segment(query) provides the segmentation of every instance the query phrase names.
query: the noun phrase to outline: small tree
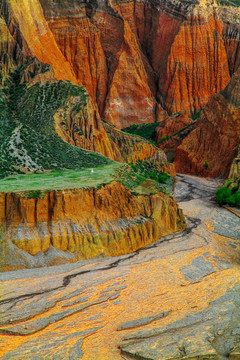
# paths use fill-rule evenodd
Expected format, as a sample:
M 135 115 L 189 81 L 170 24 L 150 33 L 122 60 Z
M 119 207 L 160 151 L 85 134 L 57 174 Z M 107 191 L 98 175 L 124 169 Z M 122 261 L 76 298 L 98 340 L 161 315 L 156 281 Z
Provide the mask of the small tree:
M 206 160 L 205 160 L 204 164 L 204 168 L 206 171 L 209 167 L 208 161 Z

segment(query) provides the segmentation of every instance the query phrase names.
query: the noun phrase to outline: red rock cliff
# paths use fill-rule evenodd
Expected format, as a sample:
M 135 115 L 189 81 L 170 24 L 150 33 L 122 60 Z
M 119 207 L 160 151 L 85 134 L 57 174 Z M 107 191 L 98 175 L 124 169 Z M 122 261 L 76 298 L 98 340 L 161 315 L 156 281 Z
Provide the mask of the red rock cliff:
M 240 140 L 240 67 L 232 78 L 227 87 L 221 92 L 213 97 L 202 111 L 200 118 L 194 130 L 186 137 L 178 148 L 175 154 L 175 163 L 177 171 L 215 177 L 223 175 L 227 176 L 229 172 L 231 164 L 237 154 Z
M 58 79 L 68 79 L 75 83 L 85 85 L 94 103 L 98 105 L 100 115 L 119 127 L 125 127 L 133 123 L 150 122 L 163 119 L 165 115 L 162 106 L 170 113 L 180 111 L 195 112 L 205 105 L 212 96 L 226 86 L 232 73 L 237 69 L 239 62 L 239 26 L 236 20 L 239 15 L 239 9 L 230 7 L 226 10 L 222 5 L 217 7 L 210 2 L 206 4 L 201 1 L 197 4 L 166 1 L 147 3 L 143 1 L 111 2 L 101 3 L 96 2 L 80 3 L 76 1 L 58 2 L 53 4 L 48 0 L 20 0 L 3 0 L 8 13 L 14 19 L 14 23 L 24 40 L 24 51 L 38 57 L 40 61 L 48 63 L 52 66 Z
M 223 90 L 239 67 L 240 59 L 240 28 L 239 24 L 240 12 L 239 7 L 216 5 L 213 1 L 183 2 L 164 0 L 148 2 L 131 0 L 127 1 L 87 2 L 72 1 L 68 0 L 64 2 L 45 0 L 2 0 L 1 15 L 1 58 L 9 70 L 18 64 L 21 58 L 28 56 L 36 56 L 40 62 L 51 64 L 57 79 L 69 80 L 76 84 L 85 86 L 90 96 L 88 109 L 92 109 L 85 118 L 81 117 L 85 135 L 76 139 L 63 131 L 58 131 L 67 141 L 77 146 L 98 151 L 116 160 L 121 160 L 120 148 L 108 136 L 101 122 L 101 118 L 119 128 L 125 127 L 135 123 L 161 121 L 166 120 L 168 116 L 179 111 L 192 115 L 207 104 L 213 96 Z M 194 165 L 184 165 L 185 170 L 193 172 Z M 211 135 L 206 136 L 210 148 Z M 178 129 L 181 124 L 174 124 L 174 128 Z M 178 138 L 173 147 L 179 145 Z M 217 175 L 217 171 L 208 172 Z M 6 41 L 10 46 L 5 47 Z M 203 174 L 207 172 L 198 170 Z

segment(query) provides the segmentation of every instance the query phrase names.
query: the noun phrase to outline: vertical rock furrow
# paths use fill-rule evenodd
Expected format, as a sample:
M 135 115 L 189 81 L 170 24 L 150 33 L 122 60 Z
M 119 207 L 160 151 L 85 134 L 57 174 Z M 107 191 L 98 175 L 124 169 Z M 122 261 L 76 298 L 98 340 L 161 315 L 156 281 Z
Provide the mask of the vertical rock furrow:
M 183 215 L 173 199 L 162 193 L 157 193 L 153 195 L 134 195 L 120 183 L 113 182 L 99 189 L 53 191 L 46 193 L 42 198 L 34 199 L 24 198 L 25 194 L 1 194 L 0 201 L 1 224 L 5 223 L 5 232 L 15 245 L 33 255 L 39 252 L 48 250 L 51 245 L 59 250 L 75 252 L 79 253 L 81 257 L 86 258 L 102 255 L 119 255 L 133 251 L 167 234 L 184 229 L 185 223 Z

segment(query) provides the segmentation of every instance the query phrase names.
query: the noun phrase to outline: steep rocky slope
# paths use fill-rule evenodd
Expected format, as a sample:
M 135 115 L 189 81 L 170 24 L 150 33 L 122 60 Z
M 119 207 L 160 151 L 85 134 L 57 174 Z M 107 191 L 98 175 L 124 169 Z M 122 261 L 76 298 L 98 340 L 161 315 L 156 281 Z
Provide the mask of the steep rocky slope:
M 168 167 L 165 154 L 160 150 L 154 147 L 145 140 L 141 138 L 135 140 L 128 136 L 115 131 L 114 137 L 109 134 L 102 124 L 100 117 L 84 87 L 74 85 L 67 81 L 58 81 L 49 65 L 41 63 L 36 59 L 28 57 L 21 59 L 21 65 L 14 64 L 12 69 L 2 70 L 2 89 L 0 89 L 0 116 L 2 125 L 0 133 L 1 141 L 1 152 L 0 165 L 1 175 L 6 175 L 20 171 L 47 170 L 63 168 L 69 168 L 94 165 L 92 161 L 87 161 L 89 155 L 76 147 L 99 152 L 115 160 L 124 161 L 132 161 L 132 157 L 144 159 L 157 153 L 165 167 Z M 131 143 L 138 142 L 136 147 L 131 149 Z M 107 162 L 103 157 L 100 162 Z M 124 157 L 122 153 L 130 153 Z M 123 137 L 128 140 L 122 142 Z M 64 143 L 68 143 L 74 147 L 69 146 Z M 78 160 L 76 154 L 80 155 Z M 90 157 L 95 156 L 91 153 Z
M 0 193 L 0 221 L 2 228 L 2 242 L 5 237 L 11 240 L 14 245 L 32 255 L 47 251 L 51 247 L 63 251 L 77 253 L 77 258 L 88 258 L 107 255 L 115 256 L 128 253 L 154 241 L 167 234 L 185 229 L 185 221 L 182 213 L 171 196 L 160 191 L 160 188 L 154 187 L 154 182 L 129 174 L 127 168 L 120 171 L 120 180 L 123 172 L 127 171 L 124 180 L 113 181 L 108 184 L 100 183 L 96 188 L 85 182 L 87 188 L 71 190 L 48 191 L 41 193 L 37 191 L 21 193 Z M 131 181 L 137 185 L 133 188 L 129 185 Z
M 229 172 L 232 161 L 237 156 L 240 139 L 240 67 L 233 76 L 230 82 L 224 90 L 211 99 L 201 113 L 200 117 L 193 131 L 186 137 L 178 148 L 175 154 L 175 164 L 178 172 L 188 172 L 208 176 L 218 176 L 222 175 L 227 176 Z
M 101 116 L 111 123 L 121 127 L 140 122 L 151 122 L 162 119 L 165 115 L 162 107 L 171 113 L 184 110 L 194 113 L 206 104 L 210 97 L 224 88 L 239 64 L 239 8 L 209 1 L 189 2 L 158 1 L 144 2 L 126 1 L 108 2 L 52 1 L 42 0 L 33 1 L 4 0 L 2 12 L 12 34 L 17 32 L 22 39 L 22 49 L 27 53 L 52 66 L 58 79 L 68 80 L 86 86 L 93 102 L 97 104 Z
M 40 62 L 49 64 L 54 71 L 40 81 L 69 80 L 74 84 L 83 85 L 89 94 L 88 104 L 81 114 L 76 113 L 74 101 L 69 100 L 69 109 L 65 113 L 66 120 L 60 120 L 63 112 L 60 108 L 55 117 L 58 134 L 70 144 L 99 152 L 115 160 L 121 160 L 121 149 L 106 132 L 100 118 L 120 129 L 135 123 L 148 123 L 163 121 L 177 112 L 186 113 L 186 119 L 194 115 L 209 102 L 214 95 L 224 89 L 239 67 L 240 55 L 239 49 L 240 29 L 239 25 L 240 9 L 234 2 L 196 1 L 181 2 L 169 0 L 149 1 L 111 1 L 103 2 L 30 0 L 3 0 L 1 8 L 1 39 L 2 79 L 6 77 L 12 70 L 23 63 L 26 56 L 36 57 Z M 187 132 L 180 137 L 171 138 L 170 144 L 165 143 L 164 150 L 177 147 Z M 183 171 L 194 171 L 192 165 L 186 165 Z M 176 117 L 174 128 L 179 129 L 180 125 Z M 210 171 L 210 175 L 216 175 L 218 171 Z M 232 160 L 230 155 L 227 166 Z M 149 147 L 145 141 L 144 148 Z
M 184 110 L 194 112 L 206 104 L 211 96 L 225 87 L 229 81 L 230 75 L 237 67 L 239 35 L 239 30 L 236 20 L 239 9 L 230 7 L 223 11 L 221 5 L 217 9 L 214 3 L 204 3 L 160 1 L 147 3 L 143 1 L 111 2 L 103 4 L 98 2 L 85 4 L 77 2 L 70 6 L 67 2 L 64 7 L 59 1 L 50 6 L 50 1 L 42 1 L 43 10 L 49 25 L 60 48 L 74 68 L 80 82 L 86 85 L 88 91 L 97 101 L 101 112 L 108 121 L 122 127 L 138 122 L 150 122 L 161 119 L 164 114 L 157 103 L 158 102 L 171 113 Z M 89 53 L 95 56 L 95 61 L 92 57 L 86 57 Z M 85 50 L 84 55 L 80 55 L 79 50 Z M 85 70 L 82 76 L 80 68 Z

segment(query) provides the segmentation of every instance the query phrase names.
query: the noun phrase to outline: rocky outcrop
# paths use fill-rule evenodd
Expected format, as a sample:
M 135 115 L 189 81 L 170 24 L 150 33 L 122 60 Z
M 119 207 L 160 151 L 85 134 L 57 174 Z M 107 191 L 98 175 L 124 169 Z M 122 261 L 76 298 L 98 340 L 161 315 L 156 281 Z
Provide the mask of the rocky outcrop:
M 236 157 L 233 161 L 231 165 L 230 171 L 229 173 L 229 177 L 228 175 L 229 179 L 237 180 L 236 179 L 240 178 L 240 147 L 239 145 L 238 153 Z
M 239 178 L 240 178 L 240 156 L 236 157 L 238 158 L 235 158 L 231 166 L 229 174 L 229 178 L 235 180 Z
M 121 131 L 105 122 L 101 122 L 97 111 L 93 107 L 90 98 L 87 98 L 86 106 L 82 106 L 82 99 L 78 97 L 72 97 L 64 108 L 60 108 L 54 115 L 56 132 L 67 142 L 72 145 L 86 149 L 99 152 L 114 160 L 122 162 L 131 162 L 135 163 L 138 159 L 143 160 L 150 157 L 157 156 L 159 160 L 159 164 L 164 164 L 164 168 L 173 176 L 175 173 L 175 169 L 173 164 L 169 164 L 163 151 L 141 137 L 132 136 Z M 96 120 L 100 123 L 99 129 L 95 128 Z
M 137 2 L 133 0 L 126 2 L 89 2 L 67 1 L 63 3 L 44 0 L 31 1 L 5 0 L 2 12 L 5 19 L 12 18 L 10 29 L 11 33 L 18 31 L 22 38 L 21 47 L 26 54 L 38 57 L 39 61 L 49 63 L 53 68 L 57 79 L 70 80 L 86 87 L 94 104 L 97 104 L 100 113 L 107 121 L 120 127 L 125 127 L 135 123 L 161 121 L 166 115 L 163 108 L 169 112 L 184 111 L 194 113 L 204 106 L 212 96 L 226 86 L 232 74 L 237 70 L 239 62 L 239 25 L 237 21 L 239 14 L 239 8 L 217 6 L 210 1 L 206 4 L 203 0 L 198 3 L 190 2 L 182 3 L 169 0 L 148 3 L 144 1 Z
M 175 152 L 177 148 L 181 143 L 184 138 L 188 135 L 188 133 L 192 131 L 196 122 L 191 119 L 187 114 L 177 113 L 169 117 L 160 123 L 155 129 L 154 138 L 158 147 L 165 151 L 169 159 L 173 161 Z
M 5 82 L 7 79 L 9 75 L 14 68 L 22 63 L 23 59 L 23 55 L 19 46 L 17 42 L 12 36 L 6 23 L 2 17 L 0 15 L 0 78 L 1 84 Z
M 167 234 L 185 229 L 185 222 L 182 212 L 171 197 L 160 192 L 150 195 L 135 195 L 121 183 L 115 181 L 98 189 L 91 188 L 87 189 L 56 191 L 47 192 L 42 198 L 27 199 L 23 194 L 10 193 L 1 195 L 0 209 L 1 223 L 5 224 L 6 234 L 16 246 L 32 255 L 46 251 L 52 246 L 59 250 L 74 252 L 78 252 L 82 258 L 89 258 L 101 255 L 109 255 L 113 256 L 128 253 L 154 241 Z
M 232 78 L 227 87 L 221 92 L 213 97 L 202 111 L 200 118 L 194 130 L 186 137 L 178 148 L 175 154 L 175 165 L 178 172 L 185 172 L 207 176 L 227 176 L 229 172 L 231 164 L 238 152 L 240 134 L 240 67 Z
M 144 123 L 154 122 L 158 111 L 158 106 L 154 98 L 148 85 L 147 73 L 143 63 L 138 43 L 136 38 L 132 32 L 128 22 L 125 22 L 124 27 L 124 40 L 118 55 L 118 65 L 112 79 L 111 86 L 106 102 L 105 119 L 110 123 L 115 125 L 119 128 L 123 128 L 135 123 L 143 122 Z M 161 109 L 160 111 L 164 117 L 166 115 Z
M 178 111 L 190 111 L 194 113 L 206 104 L 211 97 L 225 87 L 230 79 L 226 52 L 222 38 L 222 26 L 216 19 L 203 17 L 200 10 L 196 15 L 192 14 L 182 26 L 175 38 L 168 59 L 166 70 L 166 77 L 161 79 L 161 83 L 160 88 L 164 98 L 165 105 L 169 112 L 174 113 Z
M 143 138 L 139 136 L 132 136 L 129 134 L 123 132 L 104 122 L 104 128 L 110 140 L 115 153 L 117 158 L 121 161 L 135 164 L 139 160 L 143 161 L 147 159 L 152 162 L 154 162 L 154 167 L 157 167 L 158 170 L 165 172 L 172 176 L 176 175 L 175 167 L 174 164 L 168 162 L 165 153 L 160 149 L 155 146 Z
M 71 97 L 68 101 L 67 105 L 60 109 L 54 114 L 55 126 L 56 131 L 60 137 L 70 144 L 81 148 L 98 152 L 114 160 L 121 161 L 121 157 L 116 153 L 114 144 L 112 144 L 103 127 L 101 121 L 99 114 L 96 108 L 93 104 L 87 93 L 85 93 L 85 100 L 81 97 Z M 82 104 L 86 101 L 84 105 Z
M 44 63 L 48 63 L 54 69 L 55 75 L 58 80 L 70 80 L 72 83 L 77 84 L 75 75 L 70 65 L 65 58 L 58 47 L 51 31 L 43 14 L 42 8 L 39 1 L 24 0 L 24 1 L 7 0 L 2 2 L 2 11 L 3 15 L 10 27 L 10 29 L 13 34 L 17 31 L 21 37 L 21 47 L 24 53 L 38 58 L 38 60 Z
M 108 136 L 101 122 L 101 118 L 118 128 L 127 127 L 134 123 L 148 123 L 165 121 L 169 115 L 185 111 L 190 126 L 189 114 L 194 115 L 209 102 L 211 98 L 225 88 L 231 77 L 238 71 L 240 58 L 239 44 L 240 34 L 239 21 L 240 11 L 239 7 L 228 6 L 210 1 L 189 2 L 167 1 L 160 0 L 150 2 L 130 0 L 126 2 L 117 1 L 97 2 L 81 2 L 77 1 L 53 2 L 49 0 L 3 0 L 1 14 L 4 24 L 1 39 L 1 56 L 9 69 L 18 62 L 12 58 L 37 57 L 40 62 L 50 64 L 56 80 L 70 80 L 73 84 L 84 85 L 90 96 L 86 112 L 80 115 L 69 109 L 64 122 L 69 126 L 61 126 L 59 112 L 56 116 L 58 132 L 65 140 L 73 145 L 100 152 L 115 160 L 121 160 L 121 146 L 117 147 Z M 171 136 L 171 142 L 161 144 L 161 148 L 175 149 L 189 132 L 190 128 L 180 137 Z M 220 170 L 199 169 L 205 164 L 209 163 L 210 159 L 197 160 L 196 173 L 214 175 L 219 174 Z M 183 171 L 194 172 L 195 165 L 190 164 L 179 167 Z M 233 158 L 230 153 L 223 166 L 228 169 Z M 182 120 L 176 117 L 174 128 L 179 129 L 182 125 Z M 204 148 L 211 147 L 210 133 Z M 159 144 L 159 136 L 163 137 L 161 129 L 156 138 Z M 195 131 L 198 137 L 193 143 L 199 142 L 200 134 Z M 216 103 L 214 99 L 212 105 L 208 105 L 206 111 Z M 202 157 L 207 157 L 204 151 L 201 147 Z M 179 153 L 184 148 L 184 144 L 179 146 Z M 9 49 L 3 44 L 10 43 Z M 194 151 L 190 157 L 195 158 Z M 73 131 L 77 127 L 80 131 Z M 223 125 L 222 130 L 228 127 Z M 220 140 L 219 147 L 223 144 Z

